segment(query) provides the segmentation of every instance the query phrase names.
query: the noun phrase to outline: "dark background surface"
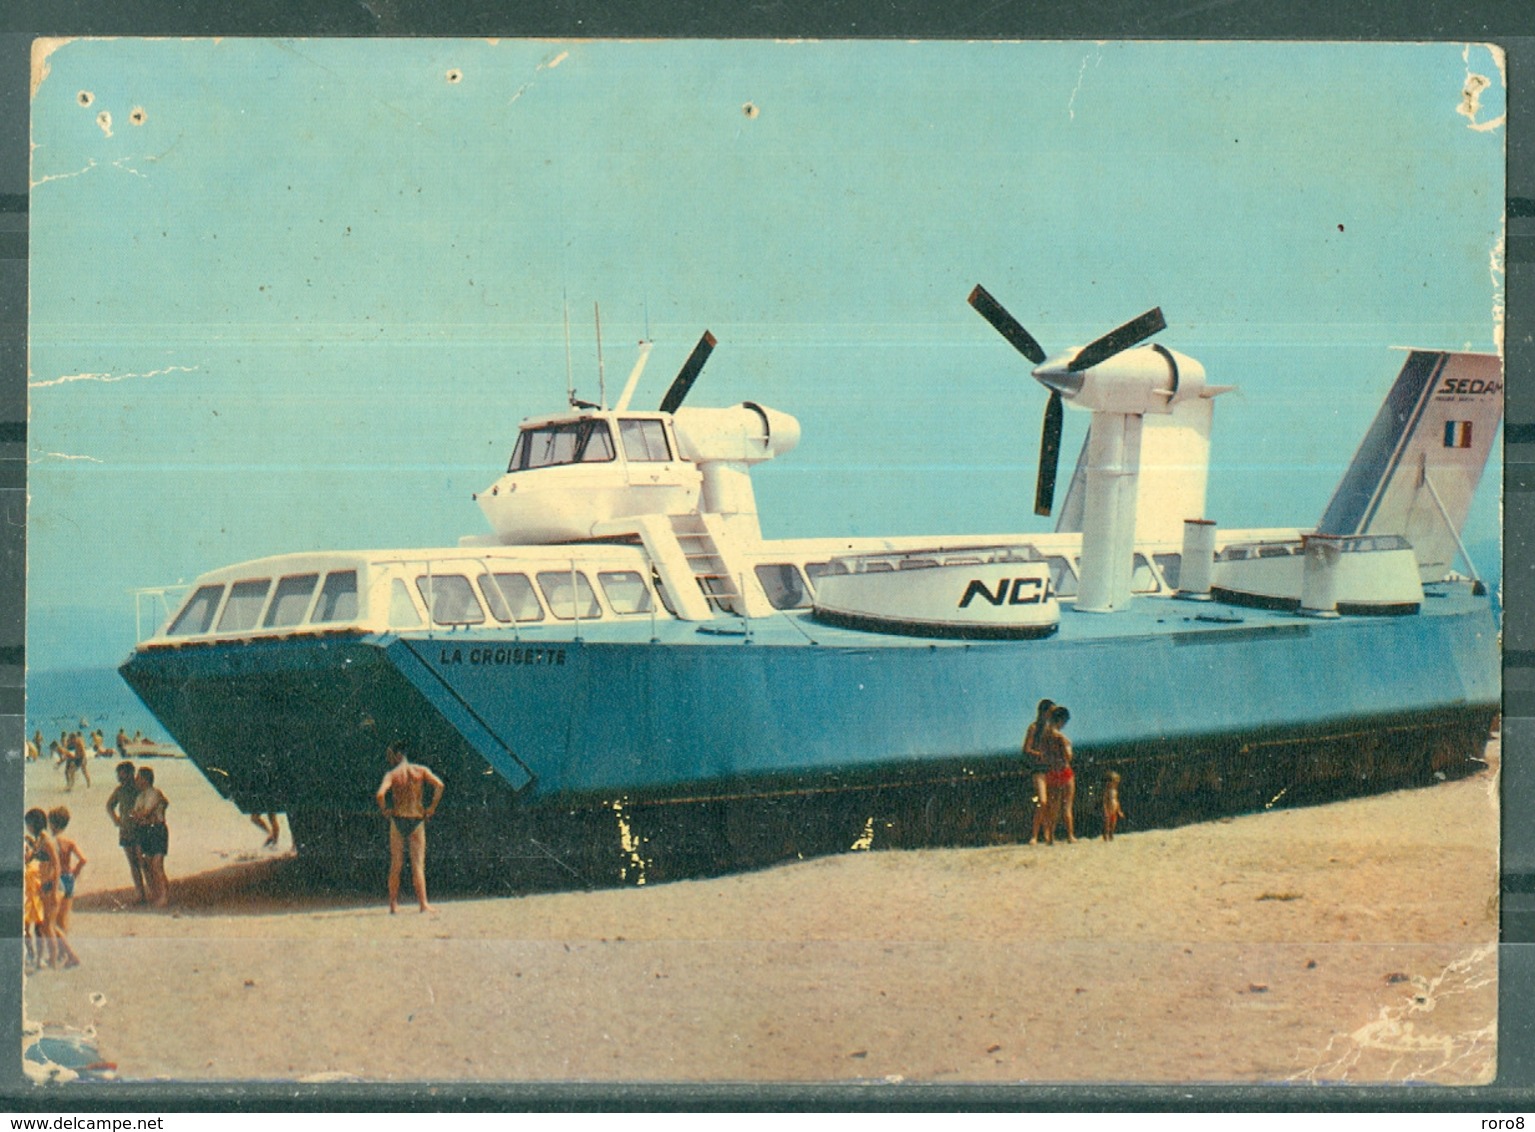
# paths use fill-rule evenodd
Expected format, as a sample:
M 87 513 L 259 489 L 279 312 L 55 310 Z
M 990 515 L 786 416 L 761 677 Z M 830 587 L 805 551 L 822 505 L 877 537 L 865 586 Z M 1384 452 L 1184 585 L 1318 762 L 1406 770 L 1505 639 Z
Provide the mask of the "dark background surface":
M 90 5 L 57 1 L 9 4 L 0 10 L 0 516 L 0 794 L 14 803 L 0 808 L 0 842 L 19 843 L 22 790 L 26 432 L 26 295 L 29 51 L 36 35 L 115 35 L 940 38 L 1452 40 L 1498 43 L 1508 55 L 1505 486 L 1502 944 L 1500 948 L 1500 1044 L 1498 1081 L 1479 1090 L 1262 1088 L 828 1087 L 782 1089 L 427 1086 L 405 1088 L 129 1086 L 90 1090 L 90 1110 L 265 1111 L 278 1106 L 350 1111 L 420 1109 L 755 1110 L 1224 1110 L 1514 1110 L 1535 1108 L 1535 764 L 1535 437 L 1535 299 L 1535 114 L 1535 25 L 1528 2 L 1376 0 L 1365 4 L 1220 2 L 1151 5 L 1143 0 L 1091 0 L 1049 5 L 1014 2 L 938 5 L 870 0 L 768 0 L 742 5 L 660 0 L 640 4 L 463 0 L 265 0 L 189 2 L 98 0 Z M 0 1058 L 0 1107 L 22 1111 L 79 1107 L 79 1094 L 31 1091 L 14 1063 Z M 0 962 L 0 1017 L 19 1051 L 20 964 Z M 0 914 L 11 939 L 19 937 L 20 873 L 0 868 Z M 1347 109 L 1347 83 L 1340 80 L 1339 105 Z

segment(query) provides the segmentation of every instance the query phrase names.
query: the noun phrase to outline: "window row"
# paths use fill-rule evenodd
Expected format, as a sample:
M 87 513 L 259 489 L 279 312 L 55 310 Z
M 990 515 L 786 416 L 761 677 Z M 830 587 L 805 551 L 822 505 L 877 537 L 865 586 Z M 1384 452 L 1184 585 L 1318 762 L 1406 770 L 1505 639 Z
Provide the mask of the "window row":
M 357 572 L 350 570 L 327 573 L 321 586 L 319 572 L 283 576 L 274 583 L 272 578 L 242 580 L 228 586 L 228 598 L 224 601 L 225 584 L 203 585 L 196 590 L 166 631 L 168 636 L 189 636 L 205 634 L 212 630 L 217 613 L 217 633 L 247 632 L 256 628 L 273 629 L 290 628 L 306 622 L 325 623 L 355 620 L 358 613 Z
M 166 630 L 168 636 L 197 636 L 213 630 L 219 634 L 353 621 L 359 613 L 357 571 L 349 570 L 320 574 L 316 572 L 265 578 L 200 586 Z M 548 614 L 562 620 L 602 618 L 604 609 L 585 572 L 553 569 L 536 573 L 533 580 L 521 572 L 484 573 L 473 580 L 459 573 L 419 573 L 414 585 L 434 624 L 442 626 L 481 624 L 489 617 L 500 623 L 539 622 Z M 807 609 L 813 602 L 813 584 L 823 576 L 847 572 L 841 561 L 806 562 L 803 573 L 794 563 L 758 564 L 754 572 L 771 605 L 777 610 Z M 647 614 L 653 610 L 653 594 L 647 581 L 636 571 L 598 571 L 597 578 L 608 608 L 617 615 Z M 422 619 L 403 580 L 396 578 L 391 589 L 389 624 L 397 628 L 418 627 Z M 1045 556 L 1051 567 L 1053 590 L 1061 598 L 1077 595 L 1077 576 L 1065 557 Z M 1136 553 L 1131 590 L 1138 593 L 1158 593 L 1162 588 L 1146 557 Z M 1177 587 L 1180 555 L 1160 553 L 1154 557 L 1170 588 Z M 663 591 L 662 605 L 671 611 Z
M 585 419 L 523 430 L 519 435 L 508 466 L 509 472 L 586 462 L 610 462 L 616 458 L 610 427 L 605 420 Z M 618 422 L 620 439 L 627 460 L 631 462 L 665 462 L 672 458 L 663 423 L 656 419 L 625 419 Z
M 327 572 L 322 583 L 318 572 L 259 579 L 204 585 L 197 588 L 168 627 L 167 636 L 178 637 L 233 633 L 355 621 L 360 613 L 356 570 Z M 536 573 L 537 592 L 527 574 L 516 572 L 483 573 L 473 582 L 464 573 L 416 574 L 415 588 L 435 625 L 447 626 L 485 623 L 486 613 L 500 623 L 543 621 L 547 613 L 560 620 L 602 618 L 604 609 L 584 571 L 557 570 Z M 653 610 L 651 588 L 637 571 L 601 571 L 596 575 L 608 608 L 615 614 L 645 614 Z M 398 628 L 418 627 L 423 620 L 403 580 L 395 578 L 391 586 L 389 624 Z
M 414 584 L 434 623 L 442 626 L 482 624 L 488 615 L 501 623 L 542 621 L 546 611 L 559 620 L 602 618 L 604 609 L 583 571 L 556 570 L 536 573 L 537 593 L 527 575 L 519 572 L 482 573 L 473 583 L 466 574 L 417 574 Z M 599 571 L 597 577 L 608 606 L 616 614 L 645 614 L 653 610 L 651 590 L 640 573 L 633 571 Z M 395 579 L 389 624 L 396 627 L 410 627 L 421 622 L 400 580 Z

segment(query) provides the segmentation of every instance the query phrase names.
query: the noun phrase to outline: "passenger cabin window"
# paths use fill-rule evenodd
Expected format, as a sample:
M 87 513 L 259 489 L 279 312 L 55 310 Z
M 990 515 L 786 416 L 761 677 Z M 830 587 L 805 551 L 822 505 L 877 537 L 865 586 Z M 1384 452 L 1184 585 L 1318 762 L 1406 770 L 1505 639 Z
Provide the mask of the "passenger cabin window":
M 263 628 L 283 628 L 295 626 L 303 621 L 318 581 L 318 573 L 285 576 L 278 582 L 276 590 L 263 622 Z
M 415 628 L 421 626 L 422 620 L 403 580 L 396 578 L 392 580 L 389 616 L 389 626 L 396 628 Z
M 167 631 L 167 636 L 186 636 L 203 634 L 207 632 L 224 591 L 224 585 L 199 586 Z
M 481 592 L 493 617 L 502 622 L 535 622 L 544 619 L 543 609 L 528 577 L 520 573 L 498 573 L 493 575 L 480 575 L 479 582 Z
M 677 613 L 664 584 L 657 571 L 652 566 L 651 578 L 657 596 L 662 606 L 670 616 L 676 617 Z
M 595 619 L 601 616 L 601 608 L 587 578 L 584 573 L 565 570 L 537 573 L 538 585 L 552 614 L 558 619 Z M 574 579 L 575 600 L 572 599 L 572 583 Z
M 221 633 L 247 631 L 256 627 L 271 586 L 271 579 L 266 578 L 257 580 L 248 580 L 235 583 L 231 588 L 229 598 L 219 619 L 217 631 Z
M 812 562 L 806 564 L 805 571 L 809 578 L 812 585 L 822 577 L 828 575 L 847 574 L 849 568 L 842 562 L 834 561 L 832 562 Z
M 1136 553 L 1133 560 L 1131 587 L 1132 593 L 1154 593 L 1160 591 L 1160 586 L 1148 561 L 1144 555 Z
M 525 430 L 520 434 L 508 467 L 509 472 L 582 462 L 604 462 L 613 460 L 615 455 L 610 428 L 605 420 L 581 420 Z
M 599 572 L 599 582 L 610 607 L 616 614 L 638 614 L 651 612 L 652 601 L 649 589 L 641 575 L 632 571 Z
M 811 604 L 806 585 L 797 567 L 793 563 L 759 564 L 755 568 L 756 576 L 772 606 L 779 610 L 802 608 Z
M 626 457 L 630 462 L 665 462 L 671 458 L 663 423 L 658 420 L 621 420 L 619 424 L 620 434 Z
M 445 626 L 483 623 L 485 615 L 466 576 L 457 574 L 423 574 L 416 577 L 417 589 L 430 611 L 432 622 Z
M 359 612 L 357 576 L 356 570 L 331 572 L 327 575 L 311 618 L 311 622 L 331 622 L 355 620 Z

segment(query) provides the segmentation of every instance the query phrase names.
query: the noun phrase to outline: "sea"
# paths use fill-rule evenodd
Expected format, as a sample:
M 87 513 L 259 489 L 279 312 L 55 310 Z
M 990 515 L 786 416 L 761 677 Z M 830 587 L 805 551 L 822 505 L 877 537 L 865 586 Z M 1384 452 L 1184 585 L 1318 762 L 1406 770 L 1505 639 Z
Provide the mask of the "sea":
M 147 739 L 165 743 L 169 736 L 112 667 L 102 666 L 28 672 L 26 693 L 26 734 L 30 736 L 40 729 L 46 742 L 66 730 L 103 731 L 110 743 L 120 727 L 131 736 L 137 732 Z

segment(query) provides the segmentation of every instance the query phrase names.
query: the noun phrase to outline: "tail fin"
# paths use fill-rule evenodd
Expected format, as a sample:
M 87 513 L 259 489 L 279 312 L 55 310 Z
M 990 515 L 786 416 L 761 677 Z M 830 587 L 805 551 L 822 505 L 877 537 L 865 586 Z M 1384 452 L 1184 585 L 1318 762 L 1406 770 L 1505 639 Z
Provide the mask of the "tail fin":
M 1392 534 L 1404 536 L 1416 550 L 1422 581 L 1441 580 L 1454 566 L 1460 535 L 1501 420 L 1503 402 L 1502 359 L 1492 354 L 1412 350 L 1326 509 L 1317 532 L 1331 535 Z

